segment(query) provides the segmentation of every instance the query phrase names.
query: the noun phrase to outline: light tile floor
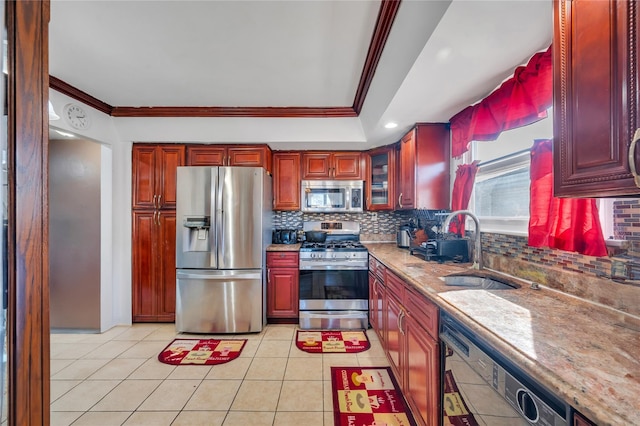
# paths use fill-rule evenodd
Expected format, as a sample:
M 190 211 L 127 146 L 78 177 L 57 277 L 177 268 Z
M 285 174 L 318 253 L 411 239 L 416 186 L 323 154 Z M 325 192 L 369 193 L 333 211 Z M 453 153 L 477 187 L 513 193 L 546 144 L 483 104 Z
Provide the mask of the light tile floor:
M 333 425 L 330 366 L 389 366 L 375 331 L 367 330 L 372 348 L 357 354 L 308 354 L 296 348 L 294 340 L 297 327 L 292 325 L 269 325 L 259 334 L 212 336 L 183 334 L 177 335 L 173 324 L 135 324 L 129 327 L 119 326 L 100 334 L 51 334 L 51 426 L 165 425 L 248 426 Z M 221 337 L 249 339 L 240 356 L 229 363 L 213 366 L 172 366 L 158 362 L 157 355 L 177 336 L 193 338 Z

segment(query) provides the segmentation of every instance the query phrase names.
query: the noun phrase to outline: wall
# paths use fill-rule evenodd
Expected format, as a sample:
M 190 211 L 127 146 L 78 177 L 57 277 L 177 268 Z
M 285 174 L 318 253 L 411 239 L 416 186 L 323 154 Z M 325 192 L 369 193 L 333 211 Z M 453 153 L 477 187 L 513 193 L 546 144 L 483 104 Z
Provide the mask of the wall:
M 102 144 L 102 176 L 101 243 L 101 331 L 105 331 L 115 325 L 131 323 L 131 142 L 123 141 L 118 134 L 111 117 L 84 104 L 90 115 L 91 124 L 88 129 L 81 131 L 72 128 L 62 119 L 49 122 L 51 127 L 66 131 Z M 56 112 L 61 116 L 64 106 L 68 103 L 78 101 L 51 89 L 48 94 Z

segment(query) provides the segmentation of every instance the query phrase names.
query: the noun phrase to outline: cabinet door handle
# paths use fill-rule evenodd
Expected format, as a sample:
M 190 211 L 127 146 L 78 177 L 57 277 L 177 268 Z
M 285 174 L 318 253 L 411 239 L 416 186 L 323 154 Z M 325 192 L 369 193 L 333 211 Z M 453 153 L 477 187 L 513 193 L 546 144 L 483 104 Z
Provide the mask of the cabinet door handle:
M 154 195 L 153 198 L 153 205 L 154 209 L 157 208 L 157 202 L 156 204 L 157 199 L 157 195 Z
M 398 328 L 401 334 L 404 335 L 405 335 L 405 331 L 403 327 L 403 322 L 405 315 L 404 311 L 401 311 L 399 315 L 398 322 Z
M 160 208 L 161 207 L 161 203 L 162 195 L 160 195 L 162 194 L 158 195 L 158 204 L 157 208 Z
M 635 152 L 637 143 L 640 138 L 640 128 L 636 130 L 633 140 L 630 145 L 629 149 L 628 158 L 630 170 L 634 178 L 635 185 L 640 188 L 640 176 L 637 171 L 635 161 Z
M 398 206 L 401 207 L 402 207 L 402 195 L 403 195 L 401 192 L 398 198 Z
M 156 211 L 154 211 L 153 216 L 153 224 L 156 225 L 158 224 L 158 221 L 157 216 L 158 212 Z

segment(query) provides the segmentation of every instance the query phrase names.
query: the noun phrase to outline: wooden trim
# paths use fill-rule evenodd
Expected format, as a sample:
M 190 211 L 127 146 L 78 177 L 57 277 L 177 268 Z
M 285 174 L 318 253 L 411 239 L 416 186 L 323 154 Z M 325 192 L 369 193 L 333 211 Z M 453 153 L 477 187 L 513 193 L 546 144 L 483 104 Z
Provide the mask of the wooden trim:
M 110 115 L 113 108 L 112 106 L 88 94 L 53 76 L 49 76 L 49 86 L 53 89 L 72 98 L 84 103 L 106 114 Z
M 383 0 L 381 5 L 369 48 L 353 104 L 354 111 L 359 115 L 372 81 L 386 43 L 399 8 L 401 0 Z
M 318 117 L 357 117 L 357 113 L 350 107 L 324 107 L 320 108 L 306 107 L 173 107 L 169 106 L 155 107 L 129 107 L 115 106 L 110 114 L 115 117 L 279 117 L 283 118 Z
M 49 425 L 50 418 L 49 315 L 48 220 L 47 166 L 48 160 L 48 28 L 50 4 L 48 0 L 36 1 L 6 1 L 8 36 L 8 120 L 9 266 L 8 353 L 8 425 Z
M 363 69 L 354 99 L 353 106 L 331 107 L 232 107 L 210 106 L 206 107 L 190 106 L 148 106 L 142 107 L 112 106 L 84 92 L 53 76 L 50 76 L 50 87 L 68 96 L 84 103 L 102 112 L 115 117 L 247 117 L 270 118 L 331 118 L 358 117 L 364 102 L 401 2 L 401 0 L 382 0 Z

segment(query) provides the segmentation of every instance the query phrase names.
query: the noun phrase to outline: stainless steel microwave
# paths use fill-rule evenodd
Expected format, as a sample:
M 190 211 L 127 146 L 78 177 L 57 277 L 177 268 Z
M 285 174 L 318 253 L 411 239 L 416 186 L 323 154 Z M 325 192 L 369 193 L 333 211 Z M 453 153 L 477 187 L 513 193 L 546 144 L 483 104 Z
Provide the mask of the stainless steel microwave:
M 301 183 L 301 201 L 302 205 L 301 210 L 304 212 L 363 212 L 363 207 L 364 185 L 363 181 L 320 180 L 303 180 Z

